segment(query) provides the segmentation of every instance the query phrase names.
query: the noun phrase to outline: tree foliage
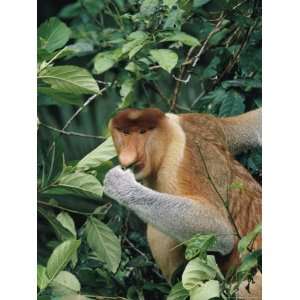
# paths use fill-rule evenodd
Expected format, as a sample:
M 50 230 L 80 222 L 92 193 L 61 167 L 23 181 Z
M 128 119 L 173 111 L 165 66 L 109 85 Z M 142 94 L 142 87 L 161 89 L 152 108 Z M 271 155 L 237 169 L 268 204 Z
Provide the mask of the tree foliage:
M 115 152 L 107 130 L 108 120 L 117 110 L 128 107 L 158 107 L 164 111 L 172 111 L 176 113 L 193 112 L 205 112 L 220 116 L 233 116 L 261 106 L 261 2 L 254 0 L 117 0 L 113 1 L 87 0 L 77 0 L 63 7 L 57 15 L 45 20 L 38 28 L 38 180 L 38 254 L 37 279 L 39 299 L 62 299 L 70 295 L 81 295 L 85 299 L 94 299 L 98 296 L 119 297 L 130 299 L 204 299 L 219 298 L 226 299 L 233 296 L 242 280 L 250 279 L 255 270 L 260 267 L 261 251 L 249 251 L 249 245 L 262 228 L 258 227 L 249 235 L 240 241 L 239 250 L 243 257 L 241 265 L 224 278 L 212 256 L 206 254 L 214 241 L 214 236 L 196 236 L 185 244 L 188 263 L 182 275 L 171 289 L 161 275 L 151 256 L 144 235 L 145 226 L 137 217 L 102 194 L 102 183 L 106 172 L 116 163 Z M 261 151 L 258 149 L 242 155 L 238 158 L 260 182 L 261 175 Z

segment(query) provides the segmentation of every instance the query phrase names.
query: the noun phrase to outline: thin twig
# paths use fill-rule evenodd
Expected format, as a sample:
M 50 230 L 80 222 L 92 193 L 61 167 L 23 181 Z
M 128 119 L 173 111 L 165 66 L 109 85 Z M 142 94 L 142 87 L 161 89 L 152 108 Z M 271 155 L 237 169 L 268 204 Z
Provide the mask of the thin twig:
M 174 74 L 173 77 L 176 81 L 176 85 L 174 91 L 172 99 L 170 101 L 170 111 L 174 111 L 176 104 L 177 99 L 180 89 L 182 81 L 183 76 L 184 76 L 187 69 L 187 65 L 186 64 L 181 67 L 181 69 L 179 77 L 179 81 L 178 79 Z M 191 47 L 188 53 L 184 63 L 185 63 L 190 60 L 190 58 L 195 47 Z M 186 85 L 186 82 L 185 83 Z
M 202 152 L 201 149 L 200 143 L 198 142 L 196 142 L 196 143 L 198 147 L 199 153 L 203 162 L 205 170 L 207 174 L 207 176 L 213 188 L 219 197 L 222 201 L 227 212 L 231 222 L 237 234 L 239 241 L 241 238 L 241 236 L 229 209 L 227 204 L 228 200 L 226 201 L 220 193 L 215 185 L 213 180 L 211 177 Z
M 146 259 L 146 261 L 151 263 L 150 259 L 147 256 L 147 255 L 137 248 L 135 246 L 125 235 L 124 240 L 125 241 L 126 241 L 133 250 L 134 250 Z M 159 277 L 163 279 L 165 279 L 158 271 L 154 270 L 152 271 Z
M 103 136 L 98 136 L 86 134 L 72 131 L 67 131 L 59 129 L 43 123 L 39 123 L 39 125 L 49 129 L 53 131 L 58 132 L 65 135 L 72 136 L 78 136 L 86 138 L 91 138 L 98 139 L 102 140 L 106 138 Z
M 171 102 L 170 100 L 171 104 L 170 110 L 172 111 L 174 110 L 176 106 L 176 102 L 180 89 L 182 83 L 187 84 L 191 79 L 191 73 L 192 69 L 196 66 L 208 43 L 208 42 L 213 35 L 220 30 L 224 17 L 224 12 L 222 12 L 222 13 L 217 24 L 216 24 L 214 28 L 209 34 L 196 55 L 192 60 L 193 62 L 191 66 L 190 70 L 188 70 L 189 73 L 186 79 L 182 79 L 185 74 L 187 70 L 187 66 L 191 64 L 190 57 L 194 49 L 195 48 L 191 48 L 184 63 L 183 63 L 181 71 L 179 77 L 176 77 L 174 74 L 173 77 L 176 81 L 176 84 L 173 96 Z

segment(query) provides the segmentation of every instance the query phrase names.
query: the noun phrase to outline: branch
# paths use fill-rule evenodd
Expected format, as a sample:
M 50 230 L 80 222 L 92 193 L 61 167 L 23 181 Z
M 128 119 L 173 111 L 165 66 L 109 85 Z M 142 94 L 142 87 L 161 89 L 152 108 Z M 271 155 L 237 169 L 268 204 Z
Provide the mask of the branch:
M 72 131 L 67 131 L 53 127 L 49 125 L 43 123 L 39 123 L 39 125 L 49 129 L 53 131 L 58 132 L 65 135 L 72 136 L 78 136 L 86 138 L 91 138 L 98 139 L 102 140 L 106 138 L 103 136 L 98 136 L 86 134 Z
M 209 172 L 203 155 L 201 149 L 200 143 L 198 142 L 196 142 L 196 143 L 198 147 L 199 153 L 203 162 L 208 178 L 213 188 L 219 197 L 222 201 L 229 217 L 230 221 L 232 224 L 234 228 L 239 239 L 240 241 L 241 237 L 241 236 L 229 209 L 227 203 L 229 199 L 225 200 L 220 193 L 214 183 L 212 178 L 211 177 Z M 227 197 L 228 199 L 228 196 Z
M 190 60 L 190 57 L 194 49 L 194 47 L 191 48 L 186 58 L 184 63 L 181 65 L 183 66 L 178 79 L 174 74 L 173 78 L 177 81 L 176 84 L 172 100 L 171 101 L 171 105 L 170 110 L 172 111 L 174 110 L 176 106 L 176 102 L 180 89 L 182 83 L 186 84 L 190 81 L 191 77 L 191 73 L 192 69 L 196 66 L 208 43 L 208 42 L 213 35 L 220 30 L 224 17 L 224 12 L 222 12 L 218 22 L 215 26 L 213 30 L 209 33 L 206 39 L 199 50 L 195 57 Z M 187 70 L 187 65 L 188 67 L 191 63 L 192 61 L 192 65 L 190 69 L 191 70 L 188 70 L 189 73 L 186 79 L 182 79 L 185 74 Z

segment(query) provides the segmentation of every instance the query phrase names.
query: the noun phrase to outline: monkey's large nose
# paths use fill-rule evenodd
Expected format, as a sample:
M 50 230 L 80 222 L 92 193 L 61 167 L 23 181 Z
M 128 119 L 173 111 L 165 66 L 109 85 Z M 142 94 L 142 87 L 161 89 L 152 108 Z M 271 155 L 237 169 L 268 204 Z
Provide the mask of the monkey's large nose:
M 119 161 L 122 167 L 125 168 L 129 168 L 133 166 L 133 165 L 137 163 L 137 155 L 135 151 L 124 151 L 119 154 Z

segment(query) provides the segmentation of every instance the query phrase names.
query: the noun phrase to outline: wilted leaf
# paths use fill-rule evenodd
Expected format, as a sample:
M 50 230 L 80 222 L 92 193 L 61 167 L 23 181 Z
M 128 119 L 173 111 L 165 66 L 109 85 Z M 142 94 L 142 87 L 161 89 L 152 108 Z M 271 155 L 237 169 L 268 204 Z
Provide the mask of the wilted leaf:
M 60 271 L 64 269 L 80 245 L 80 240 L 67 240 L 56 247 L 52 253 L 48 261 L 46 270 L 49 280 L 52 281 Z
M 177 284 L 173 286 L 168 296 L 167 295 L 167 300 L 184 300 L 188 298 L 189 296 L 189 292 L 183 287 L 182 282 L 178 282 Z
M 81 94 L 95 94 L 99 93 L 99 88 L 95 80 L 87 70 L 76 66 L 71 66 L 63 65 L 65 66 L 48 67 L 39 73 L 38 78 L 51 85 L 52 88 L 59 91 L 64 93 Z
M 100 261 L 105 262 L 109 270 L 115 273 L 119 265 L 121 258 L 121 250 L 120 241 L 115 235 L 113 231 L 107 226 L 103 223 L 97 219 L 93 217 L 89 217 L 87 223 L 86 227 L 87 241 L 92 250 L 94 251 Z
M 48 52 L 52 52 L 56 50 L 57 49 L 61 48 L 66 44 L 69 39 L 71 34 L 71 30 L 67 27 L 65 23 L 61 22 L 58 18 L 54 17 L 53 17 L 41 24 L 41 25 L 38 30 L 38 47 L 47 50 Z
M 150 53 L 153 59 L 158 62 L 159 65 L 168 72 L 170 73 L 175 66 L 176 66 L 178 59 L 178 58 L 177 54 L 173 51 L 166 49 L 159 49 L 157 50 L 151 50 Z
M 99 166 L 104 162 L 109 160 L 115 157 L 116 155 L 116 151 L 111 137 L 109 137 L 99 146 L 95 149 L 89 153 L 77 163 L 76 168 L 85 170 L 98 167 Z

